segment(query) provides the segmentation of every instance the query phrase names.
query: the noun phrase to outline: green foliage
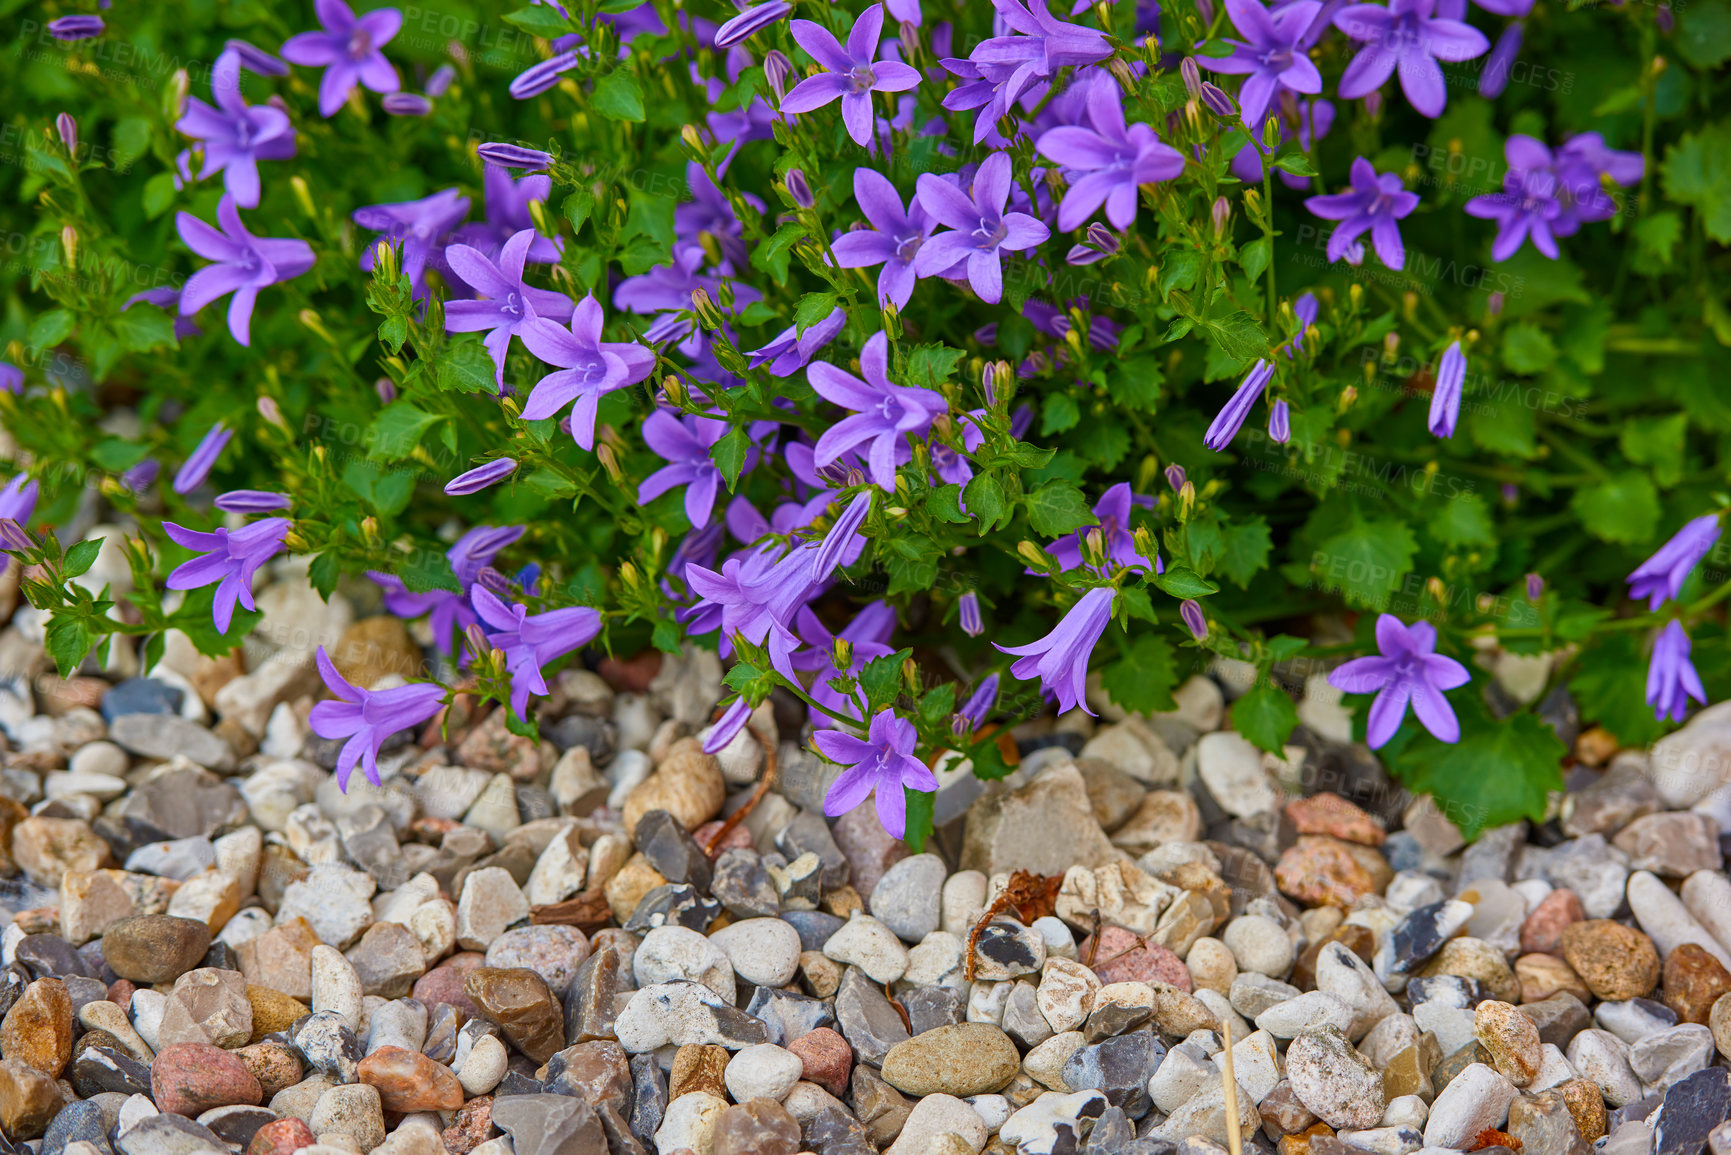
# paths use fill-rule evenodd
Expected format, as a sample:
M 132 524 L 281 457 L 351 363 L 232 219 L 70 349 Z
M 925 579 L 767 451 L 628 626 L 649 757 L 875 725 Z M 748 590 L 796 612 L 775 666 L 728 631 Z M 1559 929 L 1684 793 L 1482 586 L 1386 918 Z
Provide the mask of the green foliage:
M 1567 751 L 1554 732 L 1534 715 L 1523 711 L 1500 721 L 1491 717 L 1473 690 L 1463 690 L 1449 696 L 1461 723 L 1461 740 L 1457 743 L 1444 743 L 1423 733 L 1411 738 L 1391 762 L 1391 769 L 1410 789 L 1435 795 L 1441 809 L 1471 840 L 1483 830 L 1525 818 L 1537 823 L 1544 819 L 1548 791 L 1562 790 L 1561 760 Z

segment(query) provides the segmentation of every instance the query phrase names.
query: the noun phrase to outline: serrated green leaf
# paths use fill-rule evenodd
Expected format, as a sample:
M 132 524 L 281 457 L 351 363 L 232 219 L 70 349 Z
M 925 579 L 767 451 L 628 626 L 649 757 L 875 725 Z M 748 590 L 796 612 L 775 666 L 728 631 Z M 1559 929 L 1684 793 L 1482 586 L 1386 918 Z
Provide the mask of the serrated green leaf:
M 1265 677 L 1233 703 L 1230 711 L 1233 727 L 1256 747 L 1277 756 L 1282 756 L 1284 747 L 1299 721 L 1294 703 L 1288 694 Z
M 1435 506 L 1426 526 L 1437 540 L 1450 547 L 1494 544 L 1496 540 L 1495 528 L 1483 498 L 1476 494 L 1464 494 Z
M 963 497 L 969 513 L 978 519 L 982 533 L 988 530 L 1004 517 L 1007 510 L 1007 502 L 1002 484 L 991 473 L 978 473 L 970 480 L 965 488 Z
M 434 379 L 441 390 L 492 395 L 496 392 L 496 368 L 490 354 L 478 339 L 454 341 L 443 348 L 436 360 Z
M 114 315 L 110 323 L 121 344 L 129 351 L 138 352 L 175 345 L 174 321 L 170 314 L 158 308 L 135 308 Z
M 1149 714 L 1177 709 L 1170 692 L 1176 683 L 1176 664 L 1171 645 L 1157 633 L 1145 632 L 1132 643 L 1128 655 L 1105 669 L 1102 675 L 1102 685 L 1115 704 L 1131 713 Z
M 1242 516 L 1221 528 L 1222 540 L 1215 566 L 1240 588 L 1246 587 L 1255 574 L 1266 567 L 1272 544 L 1268 523 L 1260 514 Z
M 1241 310 L 1231 310 L 1219 315 L 1211 316 L 1205 320 L 1204 326 L 1213 344 L 1225 355 L 1235 361 L 1244 362 L 1263 355 L 1267 349 L 1267 340 L 1257 322 L 1247 313 Z
M 923 344 L 916 347 L 908 356 L 907 383 L 918 387 L 935 388 L 947 381 L 958 363 L 965 354 L 964 350 L 940 344 Z
M 1048 537 L 1057 537 L 1071 532 L 1084 525 L 1096 524 L 1097 520 L 1078 487 L 1069 481 L 1056 480 L 1047 483 L 1026 496 L 1025 502 L 1030 524 L 1037 534 Z
M 751 446 L 749 435 L 744 426 L 734 426 L 710 449 L 710 456 L 722 474 L 730 493 L 735 489 Z
M 835 294 L 827 292 L 805 293 L 798 303 L 795 314 L 795 326 L 797 334 L 803 334 L 809 329 L 829 317 L 836 309 L 838 300 Z
M 1731 57 L 1731 5 L 1722 0 L 1696 0 L 1678 8 L 1675 41 L 1678 53 L 1687 63 L 1701 70 L 1715 69 Z
M 76 323 L 73 314 L 65 309 L 52 309 L 37 317 L 30 327 L 28 342 L 32 349 L 47 350 L 58 346 L 72 334 Z
M 1681 141 L 1667 148 L 1662 174 L 1666 195 L 1672 200 L 1696 207 L 1707 236 L 1721 244 L 1731 243 L 1731 124 L 1723 121 L 1686 134 Z
M 1363 607 L 1381 607 L 1412 566 L 1418 547 L 1411 529 L 1399 519 L 1366 515 L 1355 503 L 1326 503 L 1317 510 L 1307 528 L 1316 544 L 1307 566 L 1319 586 L 1342 594 L 1349 603 Z
M 1531 713 L 1521 712 L 1499 721 L 1489 716 L 1474 689 L 1468 688 L 1449 696 L 1461 724 L 1461 740 L 1453 745 L 1417 732 L 1390 766 L 1402 783 L 1417 791 L 1433 795 L 1443 811 L 1470 840 L 1487 828 L 1526 818 L 1536 823 L 1544 820 L 1549 792 L 1563 789 L 1560 761 L 1567 751 L 1551 729 Z M 1405 726 L 1417 728 L 1410 718 Z
M 902 689 L 903 663 L 912 653 L 911 649 L 904 649 L 867 662 L 862 668 L 859 676 L 859 684 L 867 699 L 872 715 L 892 705 Z
M 635 76 L 629 70 L 622 68 L 610 73 L 596 82 L 592 100 L 594 108 L 602 115 L 611 119 L 629 122 L 640 122 L 646 120 L 642 87 Z
M 1248 279 L 1254 282 L 1258 280 L 1266 269 L 1270 258 L 1270 246 L 1266 237 L 1260 237 L 1242 247 L 1239 254 L 1239 263 Z
M 960 506 L 962 486 L 955 484 L 941 486 L 928 492 L 925 501 L 926 510 L 936 520 L 952 524 L 966 524 L 970 519 Z
M 551 40 L 572 31 L 569 20 L 561 14 L 559 9 L 551 5 L 536 5 L 508 13 L 503 16 L 504 21 L 535 36 Z
M 72 677 L 97 639 L 87 621 L 73 614 L 59 613 L 51 617 L 45 630 L 45 648 L 55 662 L 62 678 Z
M 1075 426 L 1080 421 L 1080 411 L 1074 399 L 1065 393 L 1051 393 L 1046 396 L 1042 405 L 1040 432 L 1042 436 L 1049 436 L 1063 432 Z
M 1678 413 L 1665 417 L 1625 418 L 1619 431 L 1619 446 L 1632 463 L 1651 466 L 1654 479 L 1661 487 L 1668 488 L 1677 484 L 1682 479 L 1685 436 L 1688 419 L 1687 413 Z
M 906 815 L 903 841 L 914 854 L 924 853 L 926 842 L 932 832 L 935 806 L 935 792 L 918 791 L 904 785 Z
M 1510 370 L 1526 375 L 1535 375 L 1549 368 L 1556 360 L 1557 350 L 1548 333 L 1529 322 L 1518 322 L 1505 329 L 1502 347 L 1502 361 Z
M 442 416 L 425 412 L 408 400 L 400 399 L 388 405 L 377 414 L 369 425 L 366 436 L 371 456 L 383 461 L 398 461 L 409 456 L 414 452 L 426 430 L 443 420 Z
M 1577 490 L 1569 506 L 1589 531 L 1603 540 L 1624 544 L 1637 544 L 1651 539 L 1660 515 L 1658 496 L 1653 484 L 1644 472 L 1629 470 L 1612 475 L 1604 480 Z

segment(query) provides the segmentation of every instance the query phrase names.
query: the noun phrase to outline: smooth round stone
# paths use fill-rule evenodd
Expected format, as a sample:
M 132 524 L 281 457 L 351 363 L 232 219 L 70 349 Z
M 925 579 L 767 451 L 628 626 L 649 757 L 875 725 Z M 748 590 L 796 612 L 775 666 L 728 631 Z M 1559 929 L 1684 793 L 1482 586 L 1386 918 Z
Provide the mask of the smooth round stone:
M 336 949 L 321 944 L 311 949 L 311 971 L 312 1007 L 314 1011 L 332 1011 L 342 1016 L 352 1029 L 359 1030 L 362 1011 L 362 983 L 352 964 Z
M 1511 1004 L 1495 1000 L 1487 1000 L 1474 1009 L 1475 1036 L 1491 1057 L 1495 1069 L 1519 1088 L 1529 1085 L 1537 1075 L 1542 1058 L 1542 1045 L 1538 1030 L 1534 1022 Z
M 504 968 L 528 968 L 541 975 L 556 997 L 563 997 L 576 973 L 590 954 L 590 944 L 586 935 L 576 927 L 561 925 L 533 925 L 505 931 L 488 946 L 485 956 L 486 966 Z
M 712 933 L 708 940 L 726 955 L 739 978 L 758 986 L 779 987 L 791 982 L 797 972 L 801 945 L 798 931 L 790 924 L 777 918 L 755 918 L 733 923 Z
M 209 926 L 201 920 L 180 918 L 163 914 L 147 914 L 124 919 L 108 928 L 101 939 L 104 958 L 116 975 L 143 984 L 171 983 L 200 964 L 212 941 Z
M 633 972 L 640 988 L 680 979 L 701 983 L 730 1004 L 735 1000 L 736 989 L 734 970 L 728 956 L 723 950 L 700 933 L 685 927 L 669 925 L 652 929 L 644 937 L 633 957 Z
M 1265 916 L 1245 914 L 1233 920 L 1221 935 L 1221 940 L 1231 953 L 1239 971 L 1257 973 L 1273 978 L 1283 978 L 1290 969 L 1294 960 L 1294 951 L 1291 939 L 1280 924 Z
M 905 974 L 908 964 L 908 951 L 893 931 L 876 918 L 861 914 L 856 914 L 827 940 L 822 949 L 825 956 L 838 963 L 856 966 L 874 981 L 885 984 L 897 981 Z
M 759 1097 L 779 1101 L 785 1098 L 802 1077 L 804 1061 L 797 1055 L 774 1044 L 759 1044 L 743 1048 L 730 1059 L 725 1070 L 724 1080 L 729 1094 L 740 1104 Z
M 369 1084 L 359 1083 L 332 1087 L 320 1095 L 307 1122 L 315 1133 L 322 1136 L 334 1132 L 352 1139 L 363 1152 L 368 1152 L 384 1141 L 386 1135 L 381 1098 L 377 1089 Z
M 1437 1097 L 1432 1105 L 1424 1132 L 1425 1146 L 1466 1150 L 1483 1131 L 1500 1127 L 1507 1118 L 1509 1107 L 1518 1092 L 1512 1083 L 1489 1066 L 1474 1063 L 1462 1070 Z
M 1571 924 L 1562 934 L 1563 957 L 1597 998 L 1609 1001 L 1625 1000 L 1644 996 L 1653 990 L 1661 976 L 1661 963 L 1653 942 L 1646 934 L 1607 919 L 1594 919 Z
M 417 1052 L 395 1047 L 383 1047 L 363 1059 L 356 1068 L 359 1081 L 377 1088 L 384 1110 L 402 1113 L 421 1111 L 449 1111 L 459 1109 L 465 1101 L 464 1090 L 457 1075 L 448 1068 Z
M 248 1145 L 246 1155 L 293 1155 L 296 1150 L 315 1144 L 316 1138 L 304 1120 L 292 1116 L 287 1118 L 280 1118 L 259 1128 Z
M 947 872 L 942 859 L 933 854 L 919 854 L 897 861 L 886 870 L 871 892 L 869 904 L 871 912 L 904 942 L 917 943 L 939 928 L 942 889 Z
M 972 1022 L 937 1028 L 892 1046 L 883 1061 L 881 1070 L 884 1080 L 904 1093 L 923 1096 L 942 1093 L 959 1097 L 997 1092 L 1015 1076 L 1021 1061 L 1014 1043 L 1002 1029 L 989 1023 Z

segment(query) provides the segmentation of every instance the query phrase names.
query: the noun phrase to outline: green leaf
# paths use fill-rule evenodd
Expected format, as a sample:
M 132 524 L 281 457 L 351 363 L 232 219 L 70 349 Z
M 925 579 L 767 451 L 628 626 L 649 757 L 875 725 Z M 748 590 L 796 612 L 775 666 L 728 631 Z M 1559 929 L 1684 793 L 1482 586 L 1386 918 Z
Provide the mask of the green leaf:
M 551 5 L 537 5 L 504 14 L 503 21 L 542 39 L 554 39 L 572 30 L 569 20 L 562 16 L 559 9 Z
M 933 828 L 936 791 L 920 791 L 904 786 L 906 815 L 906 822 L 903 841 L 914 854 L 922 854 Z
M 235 607 L 228 631 L 220 633 L 215 627 L 212 610 L 216 586 L 212 585 L 188 592 L 180 608 L 168 617 L 168 624 L 183 631 L 193 643 L 198 652 L 208 657 L 221 657 L 227 655 L 247 637 L 263 618 L 262 612 L 255 610 L 250 611 L 239 605 Z
M 674 223 L 676 203 L 672 198 L 633 188 L 630 193 L 626 222 L 621 235 L 625 238 L 647 237 L 661 244 L 671 245 L 676 236 Z
M 1002 484 L 990 473 L 977 473 L 970 481 L 965 488 L 963 497 L 969 511 L 978 518 L 982 534 L 986 532 L 1005 516 L 1007 509 L 1007 500 Z
M 1158 620 L 1147 587 L 1140 585 L 1128 585 L 1118 590 L 1118 605 L 1126 619 L 1140 620 L 1152 624 L 1157 624 Z
M 1166 252 L 1156 283 L 1163 298 L 1169 297 L 1174 290 L 1189 290 L 1194 287 L 1202 262 L 1201 252 L 1189 249 L 1177 249 Z
M 1652 475 L 1660 487 L 1671 488 L 1682 479 L 1687 413 L 1680 412 L 1667 417 L 1625 418 L 1619 431 L 1619 446 L 1632 463 L 1652 466 Z
M 790 223 L 781 226 L 766 242 L 751 249 L 750 262 L 753 267 L 770 274 L 776 284 L 781 285 L 786 283 L 793 244 L 806 235 L 806 230 L 798 224 Z
M 52 616 L 46 628 L 45 645 L 63 678 L 72 676 L 97 640 L 89 624 L 83 617 L 62 613 Z
M 1037 534 L 1048 537 L 1057 537 L 1071 532 L 1084 525 L 1096 524 L 1097 520 L 1078 487 L 1069 481 L 1053 480 L 1028 495 L 1025 500 L 1030 524 Z
M 1154 411 L 1160 399 L 1165 378 L 1160 362 L 1154 357 L 1133 357 L 1122 363 L 1109 379 L 1108 390 L 1114 403 L 1126 408 L 1143 411 Z
M 1460 495 L 1453 499 L 1441 502 L 1434 507 L 1426 526 L 1439 542 L 1453 548 L 1472 545 L 1494 545 L 1496 541 L 1495 528 L 1483 498 L 1475 493 Z
M 726 481 L 730 493 L 735 489 L 750 449 L 750 439 L 745 426 L 734 426 L 711 449 L 709 454 Z
M 415 471 L 408 469 L 388 470 L 370 460 L 355 458 L 348 462 L 342 476 L 343 483 L 378 512 L 393 517 L 406 509 L 413 494 L 416 477 Z
M 804 334 L 808 329 L 829 317 L 835 310 L 838 300 L 835 294 L 826 292 L 805 293 L 799 301 L 795 314 L 796 334 Z
M 572 226 L 574 233 L 580 232 L 584 223 L 589 219 L 595 204 L 595 196 L 588 187 L 578 187 L 562 201 L 561 210 Z
M 95 562 L 103 544 L 104 537 L 78 543 L 67 550 L 62 564 L 64 576 L 68 578 L 75 578 L 87 572 Z
M 135 308 L 115 315 L 110 323 L 121 344 L 129 351 L 140 352 L 158 348 L 175 346 L 174 321 L 170 314 L 160 309 Z
M 629 70 L 621 68 L 596 81 L 592 102 L 596 111 L 611 119 L 630 122 L 641 122 L 646 120 L 642 87 L 635 76 Z
M 1075 401 L 1066 393 L 1049 393 L 1044 400 L 1042 408 L 1041 436 L 1048 436 L 1068 430 L 1077 424 L 1080 419 L 1080 411 Z
M 505 711 L 505 723 L 507 731 L 514 735 L 534 741 L 539 741 L 538 725 L 533 721 L 520 718 L 507 704 Z
M 904 649 L 866 662 L 859 675 L 859 684 L 866 697 L 873 715 L 894 703 L 902 688 L 903 664 L 912 654 L 912 649 Z
M 925 501 L 926 510 L 936 520 L 952 524 L 965 524 L 970 520 L 968 516 L 960 507 L 962 488 L 959 484 L 943 485 L 928 492 Z
M 1534 375 L 1550 367 L 1556 360 L 1557 350 L 1548 333 L 1529 322 L 1519 322 L 1509 326 L 1503 334 L 1502 359 L 1507 368 L 1525 375 Z
M 1731 57 L 1731 6 L 1723 0 L 1695 0 L 1685 7 L 1679 6 L 1677 16 L 1678 27 L 1675 38 L 1678 54 L 1688 63 L 1698 69 L 1707 70 L 1716 68 Z
M 151 177 L 146 181 L 142 196 L 142 204 L 147 218 L 153 220 L 159 217 L 173 205 L 177 192 L 175 184 L 175 174 L 171 172 L 162 172 Z
M 1222 528 L 1222 548 L 1216 559 L 1217 568 L 1242 589 L 1247 586 L 1254 574 L 1266 566 L 1272 543 L 1268 522 L 1261 515 L 1253 514 L 1240 517 Z
M 30 327 L 28 345 L 34 350 L 49 350 L 59 345 L 71 335 L 75 327 L 75 319 L 72 313 L 65 309 L 54 309 L 39 315 Z
M 116 473 L 123 472 L 147 457 L 151 449 L 148 445 L 131 442 L 118 438 L 106 438 L 91 449 L 90 456 L 93 463 L 103 470 Z
M 1569 505 L 1586 529 L 1603 540 L 1623 544 L 1636 544 L 1650 540 L 1660 515 L 1658 496 L 1653 483 L 1644 472 L 1632 470 L 1613 475 L 1600 482 L 1577 490 Z
M 113 132 L 113 154 L 110 160 L 113 168 L 120 171 L 126 170 L 145 153 L 149 146 L 152 122 L 142 117 L 133 116 L 123 118 L 116 123 Z
M 1242 362 L 1261 356 L 1267 350 L 1267 340 L 1257 322 L 1242 310 L 1230 310 L 1219 316 L 1211 316 L 1205 320 L 1204 326 L 1214 345 L 1224 354 L 1235 361 Z
M 1707 235 L 1721 244 L 1731 243 L 1731 123 L 1719 122 L 1685 135 L 1680 142 L 1668 148 L 1662 170 L 1666 195 L 1672 200 L 1696 207 Z
M 1320 588 L 1340 593 L 1353 605 L 1375 608 L 1385 605 L 1390 594 L 1412 567 L 1418 545 L 1407 523 L 1392 517 L 1367 515 L 1354 502 L 1321 505 L 1305 528 L 1316 544 L 1307 565 Z
M 1615 735 L 1621 745 L 1627 747 L 1647 747 L 1670 728 L 1645 701 L 1645 686 L 1648 664 L 1633 633 L 1623 632 L 1604 635 L 1581 655 L 1576 670 L 1568 684 L 1584 722 L 1598 724 Z
M 930 590 L 937 580 L 937 552 L 923 552 L 912 556 L 902 553 L 893 553 L 883 560 L 890 579 L 885 593 L 891 596 L 904 593 L 922 593 Z M 919 539 L 923 544 L 930 545 L 925 539 Z
M 435 381 L 441 390 L 492 395 L 496 392 L 496 367 L 486 348 L 477 339 L 456 341 L 444 347 L 436 358 Z
M 1289 142 L 1281 150 L 1274 162 L 1274 167 L 1295 176 L 1304 177 L 1313 177 L 1318 175 L 1307 154 L 1294 142 Z
M 371 457 L 385 461 L 398 461 L 411 455 L 417 447 L 424 432 L 444 419 L 441 415 L 426 413 L 409 401 L 400 399 L 388 405 L 375 416 L 367 431 L 366 437 Z
M 923 344 L 916 347 L 908 356 L 907 371 L 908 384 L 926 388 L 935 388 L 947 381 L 958 363 L 965 354 L 964 350 L 940 344 Z
M 1299 721 L 1295 706 L 1289 695 L 1267 678 L 1263 678 L 1245 694 L 1233 703 L 1230 711 L 1233 727 L 1256 747 L 1281 757 L 1285 745 Z
M 1469 840 L 1485 829 L 1527 818 L 1536 823 L 1544 820 L 1548 792 L 1563 789 L 1560 761 L 1567 751 L 1551 729 L 1531 713 L 1521 712 L 1501 721 L 1491 718 L 1473 691 L 1450 697 L 1460 719 L 1462 735 L 1458 743 L 1445 743 L 1426 735 L 1415 736 L 1394 759 L 1391 767 L 1402 782 L 1414 790 L 1431 794 Z M 1405 726 L 1417 728 L 1410 719 Z
M 1668 266 L 1672 263 L 1674 249 L 1683 234 L 1683 223 L 1681 215 L 1672 210 L 1663 210 L 1640 218 L 1633 227 L 1633 233 L 1641 250 L 1662 266 Z
M 1192 599 L 1211 595 L 1218 592 L 1219 587 L 1203 578 L 1190 569 L 1180 566 L 1169 566 L 1163 574 L 1156 575 L 1153 580 L 1164 592 L 1178 599 Z
M 328 600 L 334 592 L 341 575 L 341 563 L 335 552 L 328 550 L 314 557 L 309 567 L 309 581 L 322 598 Z
M 1260 237 L 1245 245 L 1239 252 L 1239 263 L 1248 278 L 1253 282 L 1257 281 L 1266 269 L 1270 258 L 1270 246 L 1267 237 Z
M 1131 644 L 1128 655 L 1104 670 L 1102 684 L 1114 704 L 1131 713 L 1149 714 L 1177 709 L 1170 692 L 1176 683 L 1176 662 L 1171 646 L 1161 635 L 1146 631 Z

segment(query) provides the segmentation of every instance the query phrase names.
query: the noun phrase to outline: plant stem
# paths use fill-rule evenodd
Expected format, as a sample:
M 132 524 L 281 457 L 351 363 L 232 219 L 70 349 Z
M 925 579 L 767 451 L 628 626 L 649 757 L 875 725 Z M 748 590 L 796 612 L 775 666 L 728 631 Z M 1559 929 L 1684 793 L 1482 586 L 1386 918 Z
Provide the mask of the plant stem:
M 1266 272 L 1268 301 L 1266 319 L 1271 329 L 1278 309 L 1276 282 L 1272 191 L 1273 171 L 1273 157 L 1271 153 L 1263 162 L 1263 195 L 1264 235 L 1268 251 Z

